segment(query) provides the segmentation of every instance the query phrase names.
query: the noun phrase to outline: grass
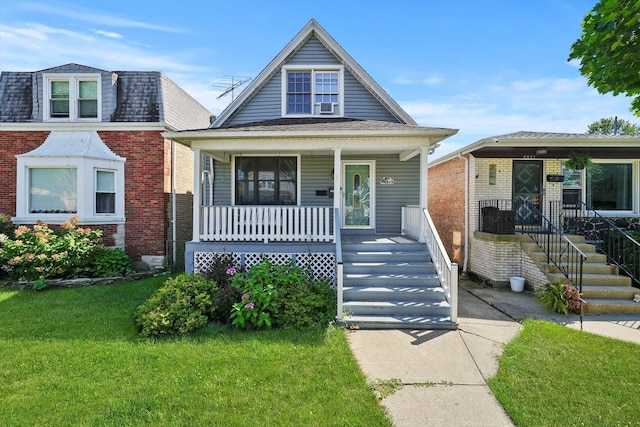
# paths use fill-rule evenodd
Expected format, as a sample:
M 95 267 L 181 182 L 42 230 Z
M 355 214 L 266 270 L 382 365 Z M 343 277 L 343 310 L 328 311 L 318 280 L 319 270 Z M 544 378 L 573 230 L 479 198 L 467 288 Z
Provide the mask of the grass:
M 134 309 L 163 284 L 164 276 L 135 282 L 75 289 L 55 289 L 39 291 L 0 289 L 0 426 L 64 425 L 137 426 L 144 425 L 201 426 L 327 425 L 354 426 L 391 426 L 349 350 L 344 330 L 335 328 L 294 331 L 235 332 L 219 326 L 212 326 L 193 336 L 153 341 L 137 337 L 133 321 Z
M 544 321 L 527 320 L 520 335 L 507 344 L 504 352 L 499 360 L 499 369 L 497 375 L 488 381 L 490 388 L 517 426 L 640 426 L 640 345 L 591 334 Z

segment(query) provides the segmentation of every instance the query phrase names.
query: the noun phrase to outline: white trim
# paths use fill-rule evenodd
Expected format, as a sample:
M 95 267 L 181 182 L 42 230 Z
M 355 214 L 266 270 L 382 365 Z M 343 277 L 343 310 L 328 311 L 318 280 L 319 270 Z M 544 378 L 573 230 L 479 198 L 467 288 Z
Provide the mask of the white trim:
M 102 119 L 102 77 L 100 73 L 42 73 L 43 85 L 43 97 L 42 101 L 43 109 L 43 122 L 100 122 Z M 78 117 L 79 85 L 80 81 L 96 81 L 97 85 L 97 117 L 93 118 L 82 118 Z M 51 117 L 50 105 L 51 83 L 56 81 L 65 81 L 69 83 L 69 117 L 61 118 Z
M 303 117 L 330 116 L 333 117 L 344 117 L 344 65 L 295 65 L 283 65 L 281 75 L 281 113 L 282 117 L 294 118 Z M 288 90 L 288 74 L 290 71 L 297 72 L 308 71 L 311 75 L 311 79 L 310 84 L 311 88 L 310 95 L 311 113 L 307 114 L 291 114 L 287 113 L 288 99 L 287 100 Z M 316 112 L 319 103 L 315 103 L 315 76 L 316 72 L 338 72 L 338 102 L 334 104 L 334 112 L 330 114 Z
M 375 230 L 376 226 L 376 212 L 375 208 L 376 204 L 376 184 L 377 184 L 375 167 L 376 165 L 376 160 L 343 160 L 341 163 L 341 183 L 340 200 L 341 222 L 341 227 L 347 229 L 370 229 Z M 346 184 L 345 182 L 346 174 L 345 170 L 347 165 L 364 165 L 369 166 L 370 187 L 369 190 L 369 214 L 370 222 L 368 226 L 345 225 L 346 211 L 344 203 L 344 199 Z
M 236 154 L 232 155 L 231 164 L 231 206 L 236 206 L 236 175 L 235 171 L 236 157 L 296 157 L 296 201 L 296 205 L 281 205 L 277 204 L 273 206 L 301 206 L 301 153 L 257 153 L 247 152 L 249 153 Z M 253 206 L 251 205 L 237 205 L 240 206 Z

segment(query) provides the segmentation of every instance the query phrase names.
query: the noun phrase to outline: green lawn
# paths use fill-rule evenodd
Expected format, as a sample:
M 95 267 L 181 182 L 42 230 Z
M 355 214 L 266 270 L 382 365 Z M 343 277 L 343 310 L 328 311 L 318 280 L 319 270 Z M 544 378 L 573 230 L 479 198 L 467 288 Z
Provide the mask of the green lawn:
M 348 348 L 345 332 L 341 329 L 313 330 L 303 332 L 275 331 L 244 333 L 213 326 L 191 337 L 155 341 L 138 338 L 132 321 L 135 308 L 163 283 L 164 276 L 130 283 L 74 289 L 52 289 L 39 292 L 0 289 L 0 426 L 67 425 L 134 426 L 144 425 L 225 426 L 303 425 L 386 426 L 390 423 L 367 384 Z
M 489 386 L 517 426 L 640 426 L 640 345 L 587 333 L 544 321 L 526 320 L 521 334 L 506 345 L 505 351 L 500 358 L 498 375 L 489 380 Z

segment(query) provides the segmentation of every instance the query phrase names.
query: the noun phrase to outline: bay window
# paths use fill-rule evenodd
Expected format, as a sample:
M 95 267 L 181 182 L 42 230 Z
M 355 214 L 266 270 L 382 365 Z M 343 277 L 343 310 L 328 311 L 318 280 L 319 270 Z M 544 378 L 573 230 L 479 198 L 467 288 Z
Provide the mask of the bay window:
M 29 168 L 29 213 L 77 213 L 77 168 L 42 168 Z

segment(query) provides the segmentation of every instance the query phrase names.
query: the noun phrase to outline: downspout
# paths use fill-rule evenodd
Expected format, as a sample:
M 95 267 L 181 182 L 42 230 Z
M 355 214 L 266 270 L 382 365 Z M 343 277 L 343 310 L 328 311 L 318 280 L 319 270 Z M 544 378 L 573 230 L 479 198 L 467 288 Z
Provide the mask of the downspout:
M 171 176 L 172 198 L 172 259 L 175 266 L 176 261 L 177 251 L 177 230 L 176 219 L 177 215 L 176 188 L 176 168 L 175 141 L 172 140 L 171 145 Z
M 464 177 L 465 175 L 464 192 L 464 199 L 465 197 L 464 206 L 465 210 L 464 217 L 464 255 L 462 275 L 467 275 L 468 258 L 469 246 L 469 229 L 468 231 L 469 221 L 468 215 L 469 211 L 469 159 L 465 157 L 458 153 L 458 157 L 464 160 L 465 166 Z

